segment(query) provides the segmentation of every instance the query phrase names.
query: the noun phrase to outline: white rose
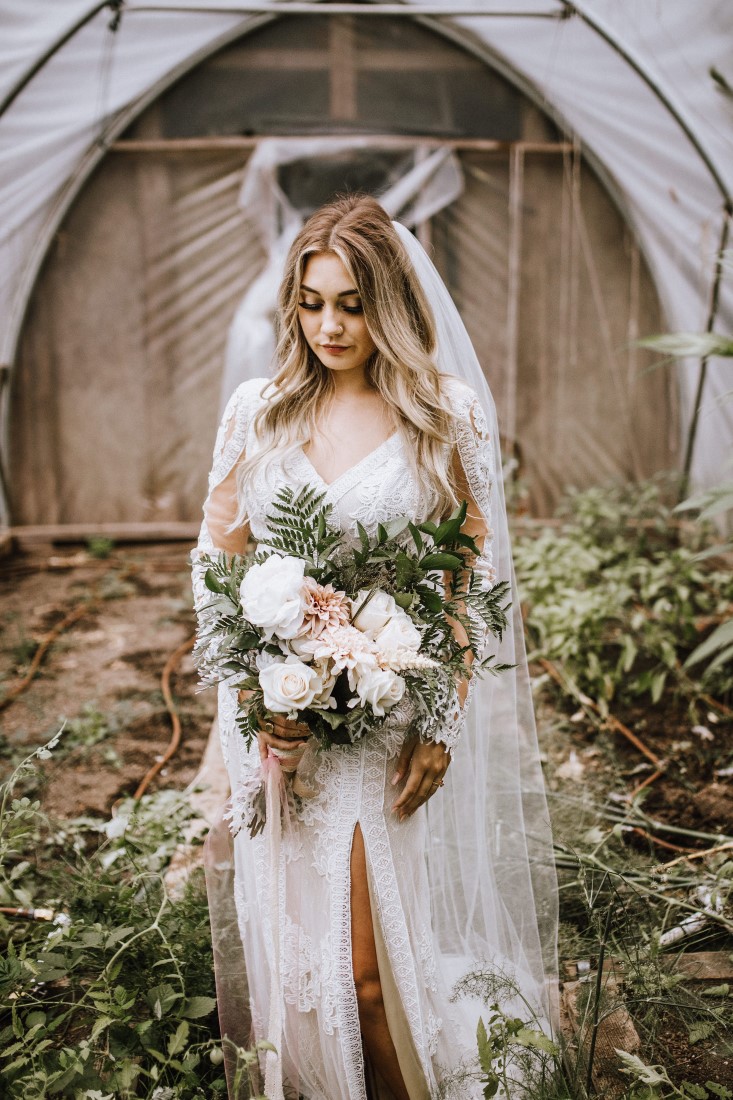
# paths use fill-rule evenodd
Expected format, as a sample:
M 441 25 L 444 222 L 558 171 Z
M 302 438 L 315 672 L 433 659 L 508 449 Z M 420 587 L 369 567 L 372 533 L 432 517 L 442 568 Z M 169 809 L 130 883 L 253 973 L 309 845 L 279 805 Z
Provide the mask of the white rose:
M 422 641 L 420 633 L 406 613 L 398 608 L 393 616 L 377 633 L 374 639 L 381 652 L 385 654 L 405 649 L 415 652 L 419 651 Z
M 272 712 L 286 714 L 309 707 L 323 686 L 318 673 L 311 667 L 292 657 L 286 660 L 270 664 L 259 672 L 259 680 L 263 693 L 265 706 Z
M 268 639 L 275 634 L 280 638 L 286 639 L 294 637 L 302 626 L 304 618 L 304 560 L 272 553 L 264 563 L 251 566 L 240 585 L 240 601 L 245 616 L 252 624 L 261 628 Z
M 382 716 L 402 699 L 405 689 L 405 682 L 403 678 L 390 670 L 377 669 L 365 669 L 363 675 L 356 681 L 356 689 L 361 705 L 370 704 L 376 716 Z
M 381 590 L 377 590 L 370 597 L 353 624 L 358 629 L 372 637 L 381 630 L 397 610 L 397 606 L 392 596 Z M 352 617 L 369 596 L 370 590 L 362 588 L 355 597 L 351 602 Z

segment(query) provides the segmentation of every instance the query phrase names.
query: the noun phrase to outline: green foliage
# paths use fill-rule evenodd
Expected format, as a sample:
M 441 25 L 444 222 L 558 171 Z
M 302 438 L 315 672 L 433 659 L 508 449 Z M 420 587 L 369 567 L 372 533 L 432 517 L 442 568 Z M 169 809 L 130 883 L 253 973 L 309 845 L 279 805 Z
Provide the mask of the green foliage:
M 679 1043 L 704 1044 L 718 1054 L 733 1025 L 733 1011 L 723 985 L 701 989 L 677 961 L 691 941 L 685 940 L 670 951 L 660 947 L 660 933 L 676 926 L 700 906 L 699 893 L 720 897 L 722 904 L 716 916 L 719 945 L 730 944 L 733 927 L 730 920 L 731 867 L 722 854 L 709 864 L 652 866 L 644 870 L 632 849 L 623 844 L 623 826 L 592 837 L 592 851 L 576 851 L 575 877 L 569 878 L 566 854 L 558 850 L 561 873 L 561 914 L 577 923 L 579 936 L 572 957 L 592 960 L 596 973 L 581 976 L 575 1008 L 578 1024 L 576 1048 L 588 1053 L 593 1032 L 622 1007 L 629 1011 L 642 1044 L 639 1052 L 625 1066 L 631 1077 L 638 1071 L 625 1100 L 641 1100 L 648 1096 L 661 1100 L 696 1094 L 684 1092 L 679 1057 Z M 577 1083 L 588 1083 L 587 1056 L 578 1058 Z M 611 969 L 598 978 L 598 968 L 605 957 Z M 638 820 L 636 807 L 628 807 L 628 821 Z M 705 1082 L 706 1095 L 718 1095 L 711 1090 L 720 1086 Z M 591 844 L 590 833 L 582 839 Z
M 733 663 L 733 617 L 729 611 L 728 617 L 720 623 L 709 637 L 692 651 L 685 663 L 686 670 L 703 662 L 709 662 L 708 667 L 710 671 Z M 687 499 L 677 506 L 676 512 L 698 511 L 698 522 L 704 522 L 717 516 L 733 511 L 733 483 L 724 483 L 710 490 Z M 698 560 L 714 556 L 721 556 L 733 552 L 733 541 L 723 544 L 714 543 L 698 555 Z
M 723 696 L 733 690 L 731 665 L 713 655 L 714 644 L 691 659 L 700 642 L 699 622 L 728 616 L 733 598 L 733 577 L 729 570 L 714 569 L 698 559 L 699 542 L 682 546 L 672 526 L 672 514 L 658 485 L 646 484 L 636 489 L 594 490 L 571 497 L 563 527 L 544 530 L 537 538 L 518 538 L 515 547 L 515 562 L 523 595 L 529 606 L 526 623 L 535 653 L 561 665 L 579 689 L 606 710 L 612 701 L 646 698 L 656 703 L 667 688 L 673 687 L 693 698 L 702 691 Z M 688 670 L 694 662 L 698 680 L 693 683 Z
M 282 554 L 302 558 L 312 567 L 305 570 L 321 583 L 328 583 L 333 573 L 328 561 L 343 539 L 339 530 L 330 526 L 328 522 L 333 506 L 323 504 L 325 494 L 306 486 L 296 494 L 288 487 L 284 487 L 276 494 L 268 520 L 271 529 L 276 533 L 268 540 L 262 540 L 260 544 Z M 254 560 L 263 561 L 265 554 L 257 554 Z
M 191 812 L 184 796 L 172 790 L 124 802 L 111 822 L 92 819 L 49 823 L 38 804 L 19 792 L 31 777 L 36 758 L 49 754 L 48 746 L 23 762 L 2 790 L 0 805 L 0 902 L 5 906 L 46 907 L 57 914 L 53 923 L 0 920 L 4 950 L 0 970 L 0 1094 L 10 1100 L 33 1100 L 57 1096 L 83 1100 L 94 1097 L 136 1097 L 214 1100 L 226 1092 L 217 1031 L 206 897 L 201 873 L 193 875 L 182 898 L 172 900 L 161 877 Z
M 102 536 L 93 536 L 87 539 L 87 551 L 91 557 L 99 559 L 106 559 L 111 555 L 115 547 L 115 543 L 113 539 Z
M 721 1100 L 732 1100 L 733 1092 L 725 1086 L 711 1081 L 706 1081 L 704 1086 L 686 1081 L 677 1086 L 671 1080 L 664 1065 L 648 1065 L 639 1057 L 629 1052 L 617 1049 L 621 1072 L 631 1078 L 634 1083 L 629 1094 L 629 1100 L 711 1100 L 715 1097 Z
M 571 1095 L 562 1070 L 560 1046 L 547 1035 L 547 1026 L 524 996 L 514 976 L 497 968 L 491 967 L 470 972 L 457 983 L 452 1000 L 466 997 L 483 1001 L 487 1010 L 486 1017 L 479 1018 L 476 1030 L 478 1067 L 456 1070 L 444 1080 L 438 1092 L 439 1098 L 462 1098 L 470 1091 L 472 1096 L 478 1083 L 486 1100 L 499 1096 L 519 1100 L 570 1100 Z

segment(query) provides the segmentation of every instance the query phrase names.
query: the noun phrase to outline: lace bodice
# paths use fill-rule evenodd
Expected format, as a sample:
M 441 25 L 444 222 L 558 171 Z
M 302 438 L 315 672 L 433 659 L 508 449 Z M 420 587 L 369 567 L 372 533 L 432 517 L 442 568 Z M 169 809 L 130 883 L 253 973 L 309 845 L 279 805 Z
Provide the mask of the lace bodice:
M 376 533 L 378 524 L 403 515 L 426 518 L 435 503 L 427 498 L 412 473 L 401 435 L 396 432 L 330 483 L 325 483 L 301 448 L 272 469 L 267 476 L 263 473 L 258 476 L 247 500 L 252 536 L 259 541 L 267 534 L 266 516 L 275 492 L 284 485 L 297 489 L 306 485 L 314 485 L 325 494 L 324 503 L 333 506 L 332 521 L 356 540 L 358 522 L 371 534 Z M 250 434 L 247 451 L 257 445 Z
M 378 523 L 393 516 L 408 515 L 418 523 L 427 517 L 434 504 L 420 488 L 405 449 L 405 439 L 397 432 L 329 484 L 322 479 L 300 448 L 271 471 L 268 479 L 261 475 L 247 501 L 251 531 L 256 540 L 265 532 L 264 518 L 271 504 L 273 488 L 281 484 L 317 484 L 326 494 L 327 502 L 332 503 L 345 530 L 355 532 L 357 519 L 373 534 Z M 476 396 L 466 384 L 457 379 L 451 379 L 448 388 L 455 417 L 455 442 L 471 496 L 488 521 L 491 505 L 491 489 L 495 476 L 491 443 L 484 415 Z M 259 447 L 254 428 L 254 416 L 264 403 L 261 393 L 268 381 L 258 377 L 240 385 L 228 402 L 219 428 L 209 480 L 209 498 L 232 472 L 237 462 L 245 454 L 252 455 Z M 490 529 L 484 546 L 486 561 L 490 558 Z

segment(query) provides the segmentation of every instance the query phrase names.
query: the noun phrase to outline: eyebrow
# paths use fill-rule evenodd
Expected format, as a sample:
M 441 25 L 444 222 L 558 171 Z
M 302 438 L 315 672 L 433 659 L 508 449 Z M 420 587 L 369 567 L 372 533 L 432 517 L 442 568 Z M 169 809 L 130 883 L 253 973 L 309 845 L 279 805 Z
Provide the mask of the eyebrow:
M 341 292 L 335 296 L 338 298 L 346 296 L 360 296 L 358 291 L 354 289 Z M 301 291 L 309 292 L 318 296 L 318 297 L 322 297 L 320 292 L 301 283 Z

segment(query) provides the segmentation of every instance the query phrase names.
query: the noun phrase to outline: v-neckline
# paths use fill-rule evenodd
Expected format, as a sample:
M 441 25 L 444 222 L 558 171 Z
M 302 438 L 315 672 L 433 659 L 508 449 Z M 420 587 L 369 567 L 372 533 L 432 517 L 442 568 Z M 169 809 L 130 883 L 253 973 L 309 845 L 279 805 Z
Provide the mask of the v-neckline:
M 393 433 L 351 466 L 346 469 L 330 482 L 325 480 L 315 467 L 302 446 L 299 449 L 299 454 L 323 487 L 328 491 L 336 487 L 346 478 L 352 478 L 366 464 L 372 460 L 391 444 L 399 441 L 400 437 L 399 429 L 395 429 Z

